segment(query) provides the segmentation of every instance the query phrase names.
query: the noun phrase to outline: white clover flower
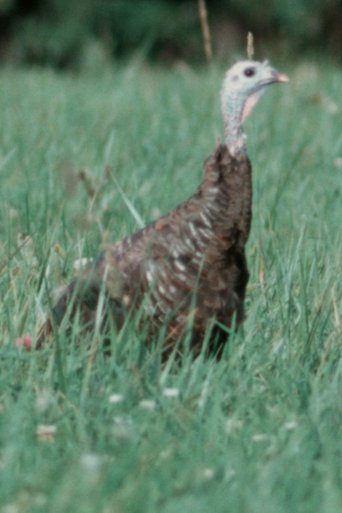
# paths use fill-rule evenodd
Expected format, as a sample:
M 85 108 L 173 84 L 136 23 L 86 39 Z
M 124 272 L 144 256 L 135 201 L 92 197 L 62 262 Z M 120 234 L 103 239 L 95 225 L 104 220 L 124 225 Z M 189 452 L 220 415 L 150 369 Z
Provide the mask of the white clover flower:
M 100 457 L 96 454 L 92 453 L 86 453 L 82 455 L 81 454 L 80 461 L 81 465 L 87 470 L 91 472 L 96 472 L 99 468 L 101 461 Z
M 168 398 L 175 398 L 179 397 L 179 389 L 177 388 L 172 387 L 168 388 L 165 388 L 162 393 L 163 393 L 164 396 Z
M 50 442 L 54 440 L 57 432 L 57 426 L 55 425 L 44 425 L 42 424 L 37 426 L 36 434 L 39 440 L 47 442 Z
M 109 396 L 109 402 L 112 404 L 117 404 L 123 401 L 123 396 L 122 394 L 114 393 Z
M 256 443 L 258 443 L 266 441 L 268 439 L 268 435 L 264 433 L 255 433 L 252 437 L 252 441 Z
M 150 410 L 151 411 L 155 409 L 156 407 L 156 401 L 152 399 L 144 399 L 140 401 L 139 404 L 140 407 L 146 410 Z
M 204 468 L 201 473 L 202 474 L 202 478 L 206 481 L 208 481 L 214 478 L 215 474 L 214 470 L 211 468 Z
M 284 424 L 284 428 L 289 431 L 293 431 L 297 426 L 297 422 L 295 421 L 289 421 Z

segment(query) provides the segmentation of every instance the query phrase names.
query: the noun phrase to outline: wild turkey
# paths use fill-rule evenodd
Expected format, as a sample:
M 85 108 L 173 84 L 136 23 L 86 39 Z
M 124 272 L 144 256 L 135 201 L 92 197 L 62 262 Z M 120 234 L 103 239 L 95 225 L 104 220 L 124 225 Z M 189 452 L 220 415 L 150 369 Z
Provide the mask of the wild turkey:
M 134 311 L 142 305 L 144 318 L 148 324 L 150 333 L 165 325 L 165 355 L 172 348 L 176 340 L 186 333 L 190 333 L 191 345 L 194 354 L 198 353 L 202 346 L 206 330 L 211 329 L 209 349 L 220 353 L 234 319 L 237 326 L 243 321 L 245 291 L 249 276 L 245 254 L 245 246 L 249 235 L 251 222 L 251 165 L 246 153 L 246 138 L 243 131 L 243 123 L 267 86 L 273 83 L 288 82 L 287 76 L 276 71 L 267 62 L 243 61 L 235 64 L 226 74 L 221 94 L 222 110 L 225 127 L 225 144 L 219 144 L 213 154 L 206 161 L 204 167 L 204 179 L 195 193 L 171 212 L 138 232 L 104 248 L 94 264 L 81 272 L 63 291 L 53 310 L 52 315 L 41 328 L 37 341 L 37 346 L 41 345 L 45 338 L 52 330 L 53 324 L 58 325 L 66 315 L 72 318 L 77 310 L 83 322 L 88 325 L 94 320 L 101 293 L 106 300 L 103 309 L 104 317 L 112 319 L 119 330 L 128 312 Z

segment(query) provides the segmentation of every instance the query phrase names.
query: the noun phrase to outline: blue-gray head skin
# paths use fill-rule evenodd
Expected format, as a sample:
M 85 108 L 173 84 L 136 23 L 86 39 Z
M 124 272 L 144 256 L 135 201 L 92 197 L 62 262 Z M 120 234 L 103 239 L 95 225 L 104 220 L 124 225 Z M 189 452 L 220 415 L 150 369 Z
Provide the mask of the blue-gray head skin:
M 276 83 L 284 83 L 290 81 L 285 74 L 277 72 L 267 61 L 263 62 L 248 60 L 238 62 L 228 70 L 225 77 L 221 94 L 222 111 L 225 127 L 225 142 L 229 149 L 230 153 L 234 156 L 246 154 L 246 137 L 243 131 L 243 124 L 265 90 L 268 85 Z

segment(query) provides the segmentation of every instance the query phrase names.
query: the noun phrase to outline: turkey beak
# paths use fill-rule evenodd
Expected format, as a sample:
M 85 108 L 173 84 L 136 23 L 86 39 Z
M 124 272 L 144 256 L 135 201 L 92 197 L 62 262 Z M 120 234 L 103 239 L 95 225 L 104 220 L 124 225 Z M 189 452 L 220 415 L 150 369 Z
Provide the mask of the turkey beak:
M 289 79 L 287 75 L 283 73 L 279 73 L 279 72 L 273 69 L 272 72 L 272 82 L 275 83 L 285 83 L 289 82 Z
M 289 79 L 287 75 L 283 73 L 278 72 L 277 70 L 271 67 L 268 67 L 266 72 L 267 78 L 263 81 L 261 83 L 262 86 L 265 86 L 276 83 L 285 83 L 289 82 Z

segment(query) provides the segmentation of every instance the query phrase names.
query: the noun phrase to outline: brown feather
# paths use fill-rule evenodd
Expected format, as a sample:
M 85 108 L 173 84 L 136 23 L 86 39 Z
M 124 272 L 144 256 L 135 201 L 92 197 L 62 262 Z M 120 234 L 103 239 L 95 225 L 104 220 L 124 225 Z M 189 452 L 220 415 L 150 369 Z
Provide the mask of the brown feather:
M 249 277 L 245 254 L 245 246 L 249 236 L 251 221 L 251 166 L 246 153 L 246 139 L 243 129 L 243 121 L 263 92 L 270 84 L 287 82 L 289 78 L 267 64 L 249 60 L 236 63 L 228 71 L 224 80 L 221 96 L 222 112 L 225 125 L 225 145 L 219 145 L 214 153 L 206 160 L 203 181 L 193 196 L 159 220 L 134 234 L 104 248 L 94 265 L 83 271 L 61 294 L 51 316 L 42 327 L 36 344 L 41 345 L 47 335 L 53 331 L 53 324 L 58 324 L 78 312 L 84 325 L 92 327 L 95 317 L 99 318 L 98 306 L 100 297 L 106 298 L 101 327 L 105 328 L 108 320 L 120 329 L 128 314 L 142 307 L 143 313 L 142 319 L 148 323 L 148 335 L 152 335 L 163 326 L 165 334 L 165 354 L 170 351 L 179 337 L 189 335 L 194 355 L 202 349 L 206 332 L 210 333 L 209 349 L 220 354 L 234 321 L 237 327 L 244 318 L 244 300 L 246 287 Z
M 235 314 L 237 326 L 243 319 L 243 305 L 248 276 L 245 254 L 245 245 L 249 235 L 251 220 L 251 164 L 246 156 L 232 157 L 225 145 L 219 145 L 214 153 L 205 161 L 204 178 L 196 193 L 171 212 L 145 228 L 118 242 L 107 246 L 99 256 L 95 265 L 83 271 L 62 294 L 54 309 L 54 319 L 57 325 L 61 322 L 72 302 L 71 315 L 79 308 L 82 320 L 89 323 L 94 318 L 101 290 L 105 292 L 111 314 L 118 328 L 122 326 L 125 311 L 137 310 L 144 299 L 144 318 L 148 320 L 151 332 L 167 322 L 165 346 L 170 346 L 191 328 L 191 343 L 195 354 L 200 351 L 206 330 L 212 326 L 212 338 L 218 338 L 218 351 L 227 337 L 227 333 L 218 326 L 231 327 Z M 42 343 L 48 333 L 52 331 L 52 323 L 50 318 L 42 328 L 38 337 L 38 346 Z

